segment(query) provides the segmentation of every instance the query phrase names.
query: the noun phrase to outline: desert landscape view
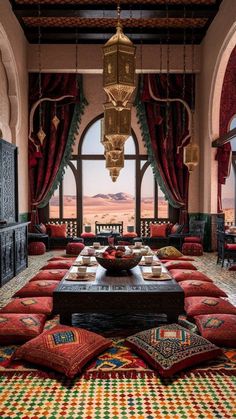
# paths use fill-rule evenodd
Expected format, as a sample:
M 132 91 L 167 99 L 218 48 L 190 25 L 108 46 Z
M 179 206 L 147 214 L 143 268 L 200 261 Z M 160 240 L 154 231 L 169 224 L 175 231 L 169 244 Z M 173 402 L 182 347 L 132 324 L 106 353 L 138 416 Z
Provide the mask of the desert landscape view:
M 125 232 L 128 225 L 134 225 L 135 213 L 135 198 L 126 193 L 121 192 L 113 194 L 97 194 L 93 196 L 83 196 L 83 225 L 91 225 L 92 231 L 94 231 L 95 221 L 107 223 L 114 223 L 123 221 L 124 225 L 124 230 Z M 64 218 L 76 218 L 76 197 L 71 195 L 66 195 L 64 198 Z M 153 217 L 153 198 L 147 197 L 141 200 L 141 217 Z M 168 217 L 168 203 L 162 197 L 158 201 L 158 213 L 160 218 L 164 218 Z M 58 214 L 59 198 L 54 196 L 50 201 L 50 218 L 57 218 Z
M 235 223 L 234 216 L 235 209 L 234 208 L 234 200 L 231 198 L 226 198 L 222 199 L 222 207 L 225 214 L 225 222 L 230 224 L 233 223 L 233 224 Z

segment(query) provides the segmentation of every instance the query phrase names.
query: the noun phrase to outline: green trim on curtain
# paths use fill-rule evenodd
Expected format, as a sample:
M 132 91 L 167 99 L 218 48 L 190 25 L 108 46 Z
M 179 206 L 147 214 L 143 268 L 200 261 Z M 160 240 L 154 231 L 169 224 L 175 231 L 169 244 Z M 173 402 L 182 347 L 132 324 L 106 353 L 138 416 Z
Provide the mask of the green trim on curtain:
M 156 162 L 155 157 L 153 153 L 150 135 L 147 121 L 146 117 L 146 113 L 144 103 L 141 101 L 140 94 L 142 87 L 142 79 L 140 76 L 139 83 L 136 97 L 135 99 L 136 113 L 140 127 L 145 146 L 147 150 L 148 156 L 148 161 L 150 162 L 155 179 L 157 183 L 162 191 L 164 195 L 166 200 L 170 203 L 170 205 L 176 208 L 182 208 L 182 206 L 177 204 L 170 194 L 166 186 L 158 169 Z
M 71 156 L 72 149 L 75 142 L 75 135 L 78 134 L 79 126 L 81 121 L 81 117 L 84 112 L 84 108 L 89 104 L 84 96 L 82 84 L 82 79 L 80 76 L 79 80 L 79 84 L 80 100 L 78 104 L 75 104 L 75 107 L 71 123 L 66 146 L 64 153 L 57 175 L 49 192 L 43 201 L 37 208 L 42 208 L 46 206 L 53 195 L 55 191 L 58 187 L 62 179 Z

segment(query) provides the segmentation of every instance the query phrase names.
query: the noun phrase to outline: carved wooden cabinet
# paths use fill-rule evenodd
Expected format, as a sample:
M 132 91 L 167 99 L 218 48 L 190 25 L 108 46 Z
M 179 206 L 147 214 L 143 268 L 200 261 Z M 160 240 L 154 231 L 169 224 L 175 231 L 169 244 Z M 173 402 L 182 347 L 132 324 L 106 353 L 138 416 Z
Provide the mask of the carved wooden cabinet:
M 27 231 L 28 223 L 19 223 L 18 206 L 17 159 L 17 147 L 9 142 L 0 139 L 0 287 L 12 278 L 22 270 L 26 268 L 28 263 L 27 248 Z
M 9 225 L 6 227 L 0 228 L 0 252 L 1 256 L 0 261 L 0 286 L 4 285 L 8 281 L 28 266 L 27 245 L 27 229 L 28 223 L 16 223 L 18 224 Z

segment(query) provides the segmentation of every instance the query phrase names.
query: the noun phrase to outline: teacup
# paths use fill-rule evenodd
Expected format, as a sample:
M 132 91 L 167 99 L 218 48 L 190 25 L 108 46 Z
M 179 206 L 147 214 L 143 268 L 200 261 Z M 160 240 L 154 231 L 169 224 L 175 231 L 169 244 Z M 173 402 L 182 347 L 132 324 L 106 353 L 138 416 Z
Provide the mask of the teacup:
M 152 266 L 152 275 L 156 277 L 160 277 L 162 272 L 162 268 L 159 264 L 159 266 Z
M 95 252 L 95 249 L 93 248 L 88 248 L 87 250 L 87 254 L 90 256 L 94 256 Z
M 141 248 L 142 246 L 142 242 L 135 242 L 135 248 Z
M 100 242 L 93 242 L 93 247 L 96 249 L 100 248 Z
M 148 256 L 144 256 L 144 260 L 146 264 L 151 264 L 153 261 L 153 256 L 151 255 L 146 255 Z
M 90 256 L 82 256 L 82 261 L 84 265 L 89 265 L 91 261 L 91 260 Z
M 85 276 L 87 271 L 87 267 L 85 266 L 78 266 L 77 269 L 77 277 L 83 277 Z

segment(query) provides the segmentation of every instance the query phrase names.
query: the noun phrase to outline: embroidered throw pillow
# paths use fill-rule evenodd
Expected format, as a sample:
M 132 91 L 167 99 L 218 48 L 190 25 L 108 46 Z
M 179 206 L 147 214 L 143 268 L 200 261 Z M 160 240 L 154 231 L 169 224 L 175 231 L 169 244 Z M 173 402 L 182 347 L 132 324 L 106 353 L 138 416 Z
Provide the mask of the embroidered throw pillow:
M 37 296 L 41 297 L 46 296 L 52 296 L 54 291 L 58 285 L 59 281 L 57 280 L 36 280 L 38 281 L 33 281 L 28 283 L 15 293 L 13 297 L 32 297 Z
M 209 282 L 197 280 L 187 280 L 179 283 L 179 284 L 184 291 L 185 297 L 198 296 L 202 296 L 221 297 L 227 297 L 227 295 L 224 291 L 219 288 L 214 284 Z
M 0 345 L 10 345 L 25 342 L 39 335 L 43 330 L 46 319 L 46 316 L 42 314 L 28 314 L 6 313 L 0 313 Z
M 151 223 L 150 226 L 150 236 L 151 238 L 158 237 L 166 237 L 166 234 L 167 224 L 155 224 Z
M 123 237 L 128 237 L 133 238 L 137 237 L 137 233 L 135 232 L 127 232 L 123 234 Z
M 203 314 L 215 314 L 219 313 L 226 314 L 232 314 L 236 315 L 236 308 L 228 301 L 221 298 L 214 297 L 198 296 L 188 297 L 184 299 L 185 306 L 185 310 L 188 316 L 192 317 Z
M 217 345 L 228 347 L 235 348 L 236 344 L 236 315 L 230 314 L 209 314 L 205 315 L 194 316 L 194 320 L 195 320 L 200 333 L 203 337 L 216 344 Z
M 178 282 L 189 280 L 199 280 L 209 282 L 214 282 L 204 274 L 196 270 L 188 270 L 172 269 L 171 272 L 171 276 Z
M 197 269 L 192 263 L 185 261 L 170 261 L 165 264 L 165 265 L 168 270 L 177 269 L 182 269 L 197 270 Z
M 35 276 L 31 278 L 29 282 L 40 280 L 60 280 L 67 274 L 68 270 L 66 269 L 56 270 L 58 269 L 53 269 L 51 270 L 42 270 L 38 272 Z
M 200 336 L 191 332 L 178 324 L 170 324 L 143 331 L 127 338 L 126 341 L 127 345 L 140 355 L 156 369 L 161 376 L 168 377 L 183 369 L 204 361 L 214 358 L 221 354 L 221 350 L 207 340 Z
M 23 359 L 27 361 L 48 367 L 60 372 L 71 378 L 77 374 L 89 360 L 101 353 L 111 345 L 111 341 L 95 333 L 82 329 L 70 326 L 59 325 L 49 330 L 45 331 L 39 336 L 17 349 L 11 359 Z
M 166 258 L 164 259 L 169 259 L 178 258 L 182 256 L 183 256 L 181 252 L 176 249 L 175 247 L 171 246 L 167 246 L 162 248 L 161 248 L 156 251 L 156 255 L 161 259 Z
M 11 301 L 4 307 L 0 310 L 0 314 L 3 313 L 35 313 L 49 315 L 52 313 L 53 305 L 52 297 L 33 297 L 29 298 L 16 298 Z
M 47 226 L 47 230 L 50 237 L 55 238 L 66 238 L 67 236 L 67 228 L 66 224 L 48 224 Z

